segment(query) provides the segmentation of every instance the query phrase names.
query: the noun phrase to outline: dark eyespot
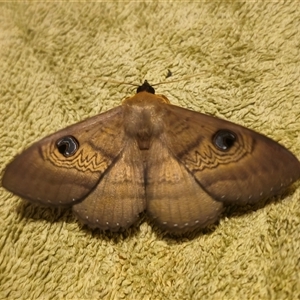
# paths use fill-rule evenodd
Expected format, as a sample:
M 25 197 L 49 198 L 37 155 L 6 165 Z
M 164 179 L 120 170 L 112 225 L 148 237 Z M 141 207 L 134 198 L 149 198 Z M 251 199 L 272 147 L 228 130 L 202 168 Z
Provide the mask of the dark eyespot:
M 68 157 L 74 155 L 77 151 L 79 147 L 79 144 L 75 137 L 71 136 L 65 136 L 58 140 L 57 139 L 56 145 L 59 152 L 66 157 Z
M 232 132 L 228 130 L 220 130 L 214 135 L 213 139 L 213 143 L 216 147 L 216 148 L 220 150 L 225 151 L 229 150 L 234 144 L 236 140 L 237 139 L 235 134 Z

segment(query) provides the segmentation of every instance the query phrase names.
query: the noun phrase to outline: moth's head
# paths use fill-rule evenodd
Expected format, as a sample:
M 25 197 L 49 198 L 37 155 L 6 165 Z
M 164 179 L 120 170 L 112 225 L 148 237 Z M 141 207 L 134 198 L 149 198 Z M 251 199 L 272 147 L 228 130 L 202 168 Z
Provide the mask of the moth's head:
M 139 85 L 136 92 L 137 94 L 144 91 L 152 94 L 155 94 L 155 89 L 149 84 L 147 80 L 145 80 L 143 84 L 140 87 Z
M 138 106 L 142 105 L 143 107 L 144 108 L 150 105 L 158 103 L 170 104 L 170 101 L 168 100 L 166 96 L 159 94 L 155 94 L 155 89 L 149 84 L 147 80 L 145 80 L 143 84 L 139 86 L 138 87 L 135 95 L 131 97 L 125 98 L 122 103 L 123 105 Z

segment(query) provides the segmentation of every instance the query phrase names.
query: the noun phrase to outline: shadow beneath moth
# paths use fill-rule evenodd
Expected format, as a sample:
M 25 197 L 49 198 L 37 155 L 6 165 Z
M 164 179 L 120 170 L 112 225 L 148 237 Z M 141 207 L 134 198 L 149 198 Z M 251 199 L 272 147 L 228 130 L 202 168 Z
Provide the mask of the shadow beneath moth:
M 256 203 L 261 199 L 275 195 L 300 178 L 300 162 L 292 153 L 276 142 L 247 128 L 220 119 L 172 105 L 164 95 L 156 95 L 154 89 L 145 81 L 137 90 L 135 95 L 124 100 L 121 105 L 106 112 L 61 130 L 35 143 L 8 164 L 2 180 L 3 187 L 21 197 L 40 204 L 56 206 L 71 206 L 78 219 L 92 228 L 116 231 L 122 228 L 127 228 L 137 221 L 141 212 L 145 211 L 161 229 L 173 233 L 182 233 L 205 227 L 217 220 L 225 205 L 230 204 L 244 205 Z

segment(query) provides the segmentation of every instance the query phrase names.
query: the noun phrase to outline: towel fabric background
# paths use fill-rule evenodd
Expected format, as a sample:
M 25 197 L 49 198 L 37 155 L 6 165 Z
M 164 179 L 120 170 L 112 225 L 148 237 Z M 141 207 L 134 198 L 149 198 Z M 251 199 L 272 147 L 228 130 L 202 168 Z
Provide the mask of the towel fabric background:
M 223 3 L 152 3 L 148 2 L 80 4 L 60 3 L 16 4 L 0 3 L 0 101 L 1 105 L 0 166 L 2 175 L 7 163 L 26 146 L 50 133 L 120 104 L 121 100 L 135 92 L 134 87 L 106 82 L 103 78 L 139 83 L 146 79 L 151 83 L 164 81 L 169 69 L 173 75 L 169 80 L 184 78 L 183 81 L 157 86 L 156 92 L 166 95 L 173 104 L 230 120 L 265 134 L 285 145 L 300 158 L 300 2 L 276 3 L 244 3 L 228 1 Z M 0 299 L 203 299 L 300 299 L 300 183 L 298 182 L 280 197 L 270 199 L 253 207 L 227 209 L 218 224 L 201 233 L 182 238 L 173 239 L 162 233 L 146 219 L 123 234 L 112 234 L 92 231 L 78 224 L 70 210 L 45 208 L 28 203 L 0 188 Z M 196 78 L 184 79 L 192 74 L 202 74 Z

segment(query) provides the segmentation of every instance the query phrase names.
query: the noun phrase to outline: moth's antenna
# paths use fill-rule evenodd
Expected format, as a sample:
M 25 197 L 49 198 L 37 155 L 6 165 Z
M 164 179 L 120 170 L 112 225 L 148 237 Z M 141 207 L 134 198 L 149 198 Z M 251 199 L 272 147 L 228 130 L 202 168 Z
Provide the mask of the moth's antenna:
M 137 87 L 141 86 L 141 84 L 136 84 L 128 82 L 122 81 L 120 81 L 104 77 L 101 77 L 89 76 L 88 75 L 81 78 L 89 77 L 87 78 L 96 78 L 104 82 L 119 84 L 122 84 L 129 85 Z M 171 80 L 164 81 L 153 84 L 150 85 L 152 86 L 157 86 L 157 85 L 173 83 L 187 80 L 188 79 L 196 77 L 201 76 L 206 72 L 204 71 L 201 73 L 199 73 L 183 77 L 179 79 Z M 173 75 L 171 71 L 168 68 L 168 74 L 167 72 L 166 78 L 170 77 Z
M 96 78 L 100 80 L 101 81 L 110 83 L 121 84 L 129 85 L 138 87 L 139 85 L 140 84 L 129 83 L 131 82 L 120 81 L 108 78 L 102 77 L 88 76 L 89 75 L 81 77 L 84 78 Z
M 162 84 L 165 84 L 177 82 L 184 81 L 191 78 L 197 77 L 204 74 L 204 70 L 202 73 L 199 73 L 183 77 L 179 79 L 164 81 L 158 83 L 152 84 L 150 85 L 155 86 Z M 168 75 L 167 78 L 169 77 Z

